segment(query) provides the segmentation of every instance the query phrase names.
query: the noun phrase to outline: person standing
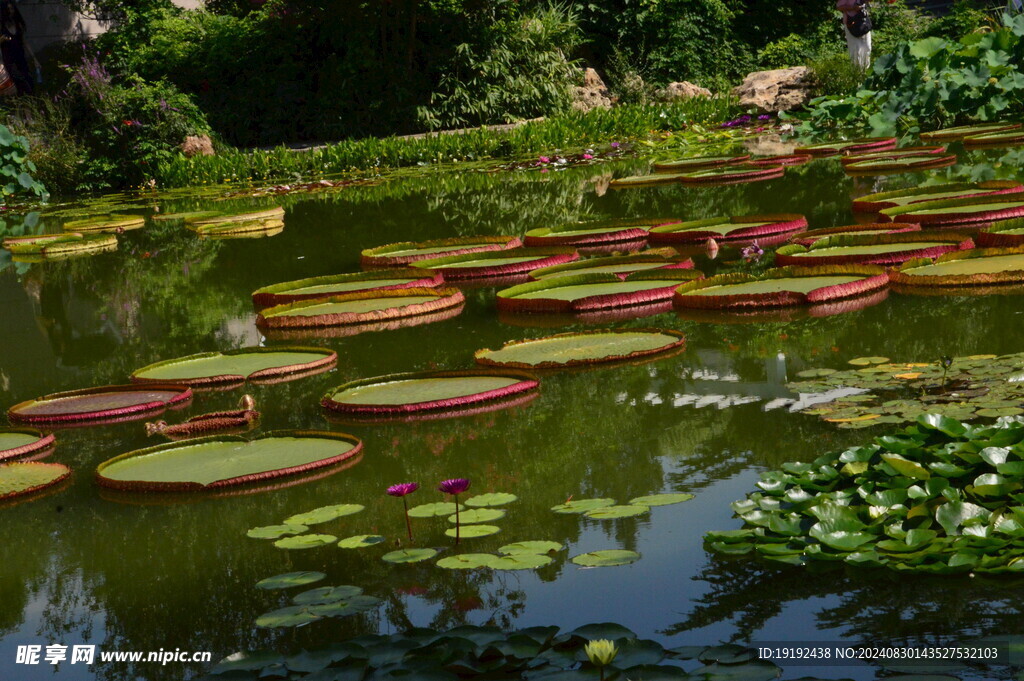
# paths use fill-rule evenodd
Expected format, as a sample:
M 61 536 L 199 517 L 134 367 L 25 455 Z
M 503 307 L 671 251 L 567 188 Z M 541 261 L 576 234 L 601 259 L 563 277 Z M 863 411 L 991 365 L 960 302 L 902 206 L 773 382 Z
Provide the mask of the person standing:
M 34 90 L 26 55 L 25 32 L 26 26 L 23 18 L 13 0 L 0 0 L 0 53 L 7 71 L 17 88 L 18 94 L 32 94 Z
M 872 26 L 867 9 L 868 0 L 837 0 L 835 8 L 841 12 L 849 52 L 851 60 L 856 67 L 865 71 L 870 65 L 871 57 L 871 34 Z

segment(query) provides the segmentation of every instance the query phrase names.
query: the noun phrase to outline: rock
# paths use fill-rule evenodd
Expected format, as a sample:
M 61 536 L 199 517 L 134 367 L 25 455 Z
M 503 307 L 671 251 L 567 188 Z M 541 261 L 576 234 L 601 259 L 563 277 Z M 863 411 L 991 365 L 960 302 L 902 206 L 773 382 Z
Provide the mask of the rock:
M 196 136 L 187 136 L 179 148 L 185 156 L 189 158 L 199 155 L 207 156 L 211 156 L 215 154 L 211 138 L 207 135 L 200 135 Z
M 733 93 L 738 99 L 742 107 L 754 107 L 765 112 L 789 111 L 804 106 L 812 97 L 812 72 L 808 67 L 801 66 L 782 69 L 755 72 L 747 75 L 742 84 L 733 89 Z
M 584 75 L 584 81 L 583 86 L 574 87 L 574 100 L 572 105 L 573 109 L 586 112 L 598 108 L 611 108 L 612 102 L 608 89 L 601 78 L 593 68 L 586 68 Z
M 712 97 L 712 92 L 706 88 L 701 87 L 687 81 L 669 83 L 665 88 L 658 90 L 657 97 L 663 100 L 678 100 L 699 97 L 709 98 Z

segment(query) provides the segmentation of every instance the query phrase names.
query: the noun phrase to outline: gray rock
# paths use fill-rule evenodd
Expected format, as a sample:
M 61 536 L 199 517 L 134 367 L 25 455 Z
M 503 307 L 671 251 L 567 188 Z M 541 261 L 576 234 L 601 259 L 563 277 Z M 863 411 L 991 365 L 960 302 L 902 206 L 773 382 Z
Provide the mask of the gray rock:
M 754 107 L 764 112 L 790 111 L 806 105 L 813 96 L 812 72 L 807 66 L 755 72 L 747 75 L 742 84 L 733 89 L 733 93 L 738 99 L 741 106 Z

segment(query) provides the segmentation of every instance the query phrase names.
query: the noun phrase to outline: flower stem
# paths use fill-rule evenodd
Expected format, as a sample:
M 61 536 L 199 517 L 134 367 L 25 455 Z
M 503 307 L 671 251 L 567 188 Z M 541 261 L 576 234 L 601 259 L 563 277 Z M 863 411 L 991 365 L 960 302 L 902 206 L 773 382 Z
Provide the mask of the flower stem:
M 460 542 L 460 522 L 459 509 L 458 496 L 457 494 L 453 496 L 455 500 L 456 530 L 456 539 L 455 543 L 457 547 Z
M 405 519 L 407 527 L 408 537 L 411 542 L 413 538 L 408 510 L 407 500 L 404 497 L 402 498 L 405 515 Z

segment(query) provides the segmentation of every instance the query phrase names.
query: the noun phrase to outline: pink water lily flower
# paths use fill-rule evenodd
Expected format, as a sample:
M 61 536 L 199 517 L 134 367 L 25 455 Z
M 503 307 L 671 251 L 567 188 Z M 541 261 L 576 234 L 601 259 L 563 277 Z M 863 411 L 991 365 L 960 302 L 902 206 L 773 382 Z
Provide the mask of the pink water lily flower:
M 413 482 L 398 484 L 388 487 L 386 493 L 391 496 L 398 497 L 403 497 L 414 492 L 419 489 L 419 483 Z

